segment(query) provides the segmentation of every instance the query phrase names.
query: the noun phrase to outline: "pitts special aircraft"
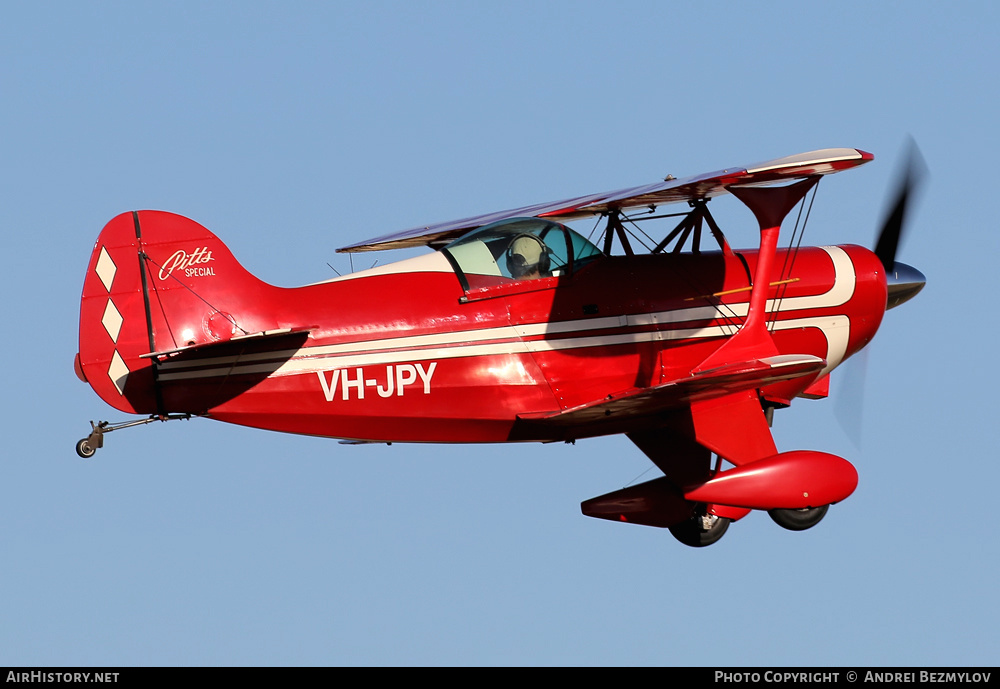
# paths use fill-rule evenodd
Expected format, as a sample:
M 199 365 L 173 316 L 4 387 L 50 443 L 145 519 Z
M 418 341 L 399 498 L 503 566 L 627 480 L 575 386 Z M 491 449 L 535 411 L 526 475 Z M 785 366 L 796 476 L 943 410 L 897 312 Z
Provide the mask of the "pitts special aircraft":
M 855 490 L 859 475 L 846 459 L 813 450 L 778 451 L 770 433 L 771 413 L 798 398 L 827 397 L 831 370 L 871 341 L 886 311 L 912 297 L 924 286 L 921 273 L 894 260 L 912 180 L 905 181 L 873 252 L 855 245 L 778 249 L 779 226 L 824 175 L 865 164 L 874 156 L 856 149 L 827 149 L 737 168 L 427 226 L 345 247 L 342 253 L 427 246 L 434 252 L 299 288 L 277 288 L 252 277 L 213 233 L 186 217 L 158 211 L 127 212 L 108 222 L 95 244 L 84 282 L 76 373 L 118 411 L 149 416 L 116 425 L 101 420 L 76 447 L 82 457 L 92 456 L 109 431 L 159 420 L 204 417 L 265 429 L 363 442 L 553 442 L 624 433 L 665 475 L 584 502 L 584 515 L 667 528 L 687 546 L 708 546 L 751 510 L 765 510 L 785 529 L 806 530 Z M 730 192 L 750 208 L 759 223 L 760 241 L 756 251 L 734 251 L 707 208 L 709 199 Z M 690 204 L 672 231 L 641 256 L 633 248 L 635 222 L 666 217 L 656 207 L 681 200 Z M 590 216 L 606 219 L 601 249 L 560 222 Z M 719 248 L 702 250 L 705 226 Z M 624 253 L 610 255 L 616 237 Z

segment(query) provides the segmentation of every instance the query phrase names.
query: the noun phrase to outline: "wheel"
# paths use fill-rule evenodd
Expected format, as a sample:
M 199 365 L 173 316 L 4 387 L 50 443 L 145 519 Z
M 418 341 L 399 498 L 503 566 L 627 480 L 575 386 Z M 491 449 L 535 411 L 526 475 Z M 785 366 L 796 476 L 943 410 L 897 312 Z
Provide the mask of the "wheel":
M 814 526 L 821 521 L 828 511 L 829 505 L 824 505 L 820 507 L 800 509 L 773 509 L 768 512 L 773 521 L 783 528 L 794 531 L 800 531 L 808 529 Z
M 691 547 L 703 547 L 714 544 L 724 535 L 728 528 L 731 520 L 727 518 L 707 514 L 693 517 L 679 524 L 669 527 L 671 534 L 680 542 Z
M 91 445 L 88 438 L 85 438 L 78 441 L 76 445 L 76 453 L 82 458 L 87 459 L 91 457 L 95 454 L 97 448 Z

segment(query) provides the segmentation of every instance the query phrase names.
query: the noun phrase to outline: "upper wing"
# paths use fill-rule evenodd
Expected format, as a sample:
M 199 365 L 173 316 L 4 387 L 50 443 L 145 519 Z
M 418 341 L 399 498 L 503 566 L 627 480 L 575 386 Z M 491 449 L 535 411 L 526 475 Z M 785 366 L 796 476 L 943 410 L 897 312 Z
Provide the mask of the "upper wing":
M 567 220 L 618 210 L 712 197 L 727 193 L 727 186 L 738 184 L 770 184 L 816 175 L 828 174 L 860 165 L 873 159 L 873 155 L 857 149 L 837 148 L 809 152 L 743 167 L 731 168 L 681 179 L 669 179 L 656 183 L 547 203 L 538 204 L 410 229 L 340 248 L 338 252 L 354 252 L 428 246 L 439 248 L 468 231 L 493 222 L 518 217 L 547 217 Z

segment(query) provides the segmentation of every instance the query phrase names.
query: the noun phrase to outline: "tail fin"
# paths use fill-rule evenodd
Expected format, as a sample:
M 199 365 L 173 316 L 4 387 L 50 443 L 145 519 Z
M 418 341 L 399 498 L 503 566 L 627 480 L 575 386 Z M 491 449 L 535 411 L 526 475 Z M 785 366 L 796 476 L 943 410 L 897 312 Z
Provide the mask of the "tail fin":
M 166 395 L 157 381 L 154 353 L 225 342 L 235 337 L 282 327 L 261 306 L 270 302 L 278 289 L 260 281 L 243 268 L 220 240 L 200 224 L 179 215 L 156 211 L 140 211 L 121 214 L 107 224 L 97 240 L 86 274 L 81 302 L 80 335 L 77 371 L 108 404 L 124 412 L 146 414 L 201 411 L 172 395 Z

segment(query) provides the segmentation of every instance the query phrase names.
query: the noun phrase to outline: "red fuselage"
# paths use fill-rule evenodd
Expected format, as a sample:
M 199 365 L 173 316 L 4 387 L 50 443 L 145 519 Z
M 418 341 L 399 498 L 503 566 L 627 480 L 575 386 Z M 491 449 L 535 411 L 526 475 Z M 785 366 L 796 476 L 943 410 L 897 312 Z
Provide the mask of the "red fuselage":
M 567 409 L 625 391 L 685 376 L 735 331 L 745 318 L 756 253 L 741 252 L 743 259 L 718 253 L 601 257 L 568 276 L 516 281 L 466 291 L 442 254 L 436 253 L 325 283 L 293 289 L 268 288 L 256 297 L 252 308 L 239 317 L 243 329 L 311 328 L 308 338 L 296 348 L 242 355 L 195 357 L 161 363 L 159 377 L 166 411 L 203 413 L 219 420 L 279 431 L 360 440 L 431 442 L 497 442 L 511 439 L 518 416 Z M 885 280 L 878 259 L 864 247 L 844 246 L 800 250 L 786 282 L 771 289 L 768 309 L 774 341 L 782 354 L 812 354 L 828 361 L 820 377 L 867 343 L 880 325 L 886 302 Z M 801 378 L 771 385 L 762 394 L 782 405 L 808 388 L 816 378 Z M 222 384 L 267 375 L 233 398 L 203 409 Z M 569 437 L 585 437 L 603 432 L 585 427 L 569 431 Z
M 629 430 L 589 424 L 525 433 L 518 418 L 551 414 L 687 376 L 739 328 L 746 318 L 756 251 L 607 256 L 579 244 L 550 276 L 516 279 L 502 275 L 497 261 L 480 247 L 446 249 L 319 284 L 296 288 L 275 288 L 250 275 L 215 236 L 193 221 L 171 214 L 145 210 L 116 217 L 103 230 L 91 258 L 82 298 L 79 372 L 106 402 L 123 411 L 141 414 L 189 413 L 276 431 L 369 441 L 480 442 L 569 439 Z M 873 338 L 886 308 L 886 278 L 877 256 L 860 246 L 804 248 L 792 256 L 778 251 L 767 304 L 768 325 L 780 354 L 811 355 L 827 361 L 822 372 L 764 386 L 763 398 L 780 406 L 800 394 L 822 394 L 822 376 Z M 490 270 L 476 275 L 470 268 L 487 264 Z

